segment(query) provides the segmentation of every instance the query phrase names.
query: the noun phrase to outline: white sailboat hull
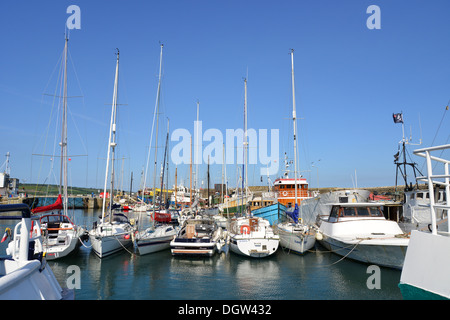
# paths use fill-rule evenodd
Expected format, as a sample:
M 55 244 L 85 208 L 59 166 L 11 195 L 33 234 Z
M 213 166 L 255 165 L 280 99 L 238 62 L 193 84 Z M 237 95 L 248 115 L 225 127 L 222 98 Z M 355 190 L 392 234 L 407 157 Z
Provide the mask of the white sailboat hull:
M 173 239 L 175 237 L 171 236 L 167 236 L 165 237 L 152 239 L 144 240 L 140 240 L 137 244 L 138 250 L 140 255 L 143 255 L 152 253 L 169 249 L 170 247 L 170 243 Z
M 261 258 L 269 256 L 274 253 L 275 253 L 278 248 L 279 244 L 279 239 L 278 237 L 270 239 L 271 238 L 254 238 L 238 236 L 230 237 L 230 250 L 235 253 L 240 255 L 257 258 Z
M 315 234 L 302 234 L 290 232 L 284 232 L 282 231 L 278 233 L 280 237 L 280 246 L 291 251 L 296 253 L 303 254 L 313 249 L 316 241 Z
M 148 254 L 164 250 L 169 250 L 171 241 L 176 237 L 177 231 L 173 227 L 167 226 L 162 226 L 151 232 L 144 231 L 136 236 L 136 242 L 139 254 L 142 255 Z
M 280 237 L 280 246 L 286 249 L 295 253 L 303 254 L 310 250 L 314 247 L 316 242 L 316 238 L 314 229 L 310 227 L 300 223 L 295 224 L 291 222 L 280 222 L 274 226 L 274 233 Z
M 54 244 L 46 243 L 43 244 L 44 251 L 46 252 L 46 260 L 53 260 L 65 257 L 73 252 L 80 247 L 81 243 L 80 237 L 84 232 L 83 228 L 78 227 L 78 230 L 74 230 L 71 232 L 66 234 L 62 239 L 57 239 L 58 243 Z
M 128 247 L 132 244 L 131 238 L 129 233 L 125 233 L 121 234 L 116 234 L 108 236 L 100 236 L 90 235 L 91 245 L 92 243 L 92 248 L 94 252 L 98 257 L 103 258 L 120 251 Z
M 132 244 L 131 232 L 133 231 L 130 225 L 125 223 L 119 224 L 114 223 L 112 224 L 107 223 L 105 224 L 101 224 L 94 229 L 89 233 L 89 236 L 93 251 L 98 257 L 103 258 L 127 248 Z

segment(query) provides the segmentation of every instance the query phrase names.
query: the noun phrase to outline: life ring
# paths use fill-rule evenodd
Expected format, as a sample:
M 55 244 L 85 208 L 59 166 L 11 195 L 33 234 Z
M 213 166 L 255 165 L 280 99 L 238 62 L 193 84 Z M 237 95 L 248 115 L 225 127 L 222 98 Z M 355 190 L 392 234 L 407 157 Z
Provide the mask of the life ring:
M 283 191 L 282 195 L 283 193 L 283 196 L 287 196 L 288 194 L 288 192 L 287 191 Z
M 251 230 L 249 225 L 242 225 L 240 228 L 241 235 L 242 234 L 250 234 L 250 230 Z

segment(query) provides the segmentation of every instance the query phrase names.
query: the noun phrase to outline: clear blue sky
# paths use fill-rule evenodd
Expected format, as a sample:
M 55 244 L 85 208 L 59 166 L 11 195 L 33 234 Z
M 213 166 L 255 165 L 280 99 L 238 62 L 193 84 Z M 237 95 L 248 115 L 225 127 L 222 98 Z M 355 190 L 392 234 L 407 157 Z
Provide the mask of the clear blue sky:
M 57 182 L 59 163 L 55 162 L 54 175 L 50 170 L 50 158 L 31 154 L 51 154 L 55 149 L 55 125 L 47 125 L 57 109 L 49 95 L 55 93 L 58 65 L 63 49 L 67 7 L 73 3 L 81 8 L 81 30 L 70 30 L 69 96 L 84 96 L 69 99 L 69 154 L 74 155 L 70 163 L 70 185 L 99 187 L 103 185 L 115 62 L 115 48 L 119 48 L 121 55 L 119 94 L 119 137 L 118 157 L 123 159 L 124 188 L 128 190 L 131 171 L 134 175 L 133 190 L 139 186 L 141 171 L 145 167 L 158 80 L 160 42 L 164 44 L 161 122 L 158 153 L 162 156 L 166 131 L 166 117 L 170 118 L 170 131 L 182 127 L 193 133 L 198 99 L 204 131 L 209 128 L 221 130 L 243 128 L 244 77 L 248 77 L 248 127 L 256 129 L 279 129 L 280 172 L 270 177 L 272 181 L 282 174 L 284 151 L 293 159 L 291 73 L 289 49 L 294 48 L 296 97 L 299 133 L 299 168 L 312 187 L 352 187 L 356 180 L 359 187 L 395 185 L 395 171 L 393 159 L 402 136 L 402 127 L 392 121 L 392 113 L 403 112 L 407 134 L 412 133 L 414 143 L 423 140 L 422 147 L 448 143 L 450 118 L 444 108 L 450 99 L 450 28 L 448 17 L 450 6 L 449 0 L 415 1 L 355 0 L 291 1 L 214 1 L 6 1 L 0 3 L 1 48 L 0 53 L 1 157 L 9 151 L 11 155 L 11 175 L 25 182 Z M 378 5 L 381 11 L 381 29 L 367 29 L 366 22 L 371 15 L 365 12 L 370 5 Z M 249 185 L 267 185 L 267 177 L 261 178 L 258 164 L 248 167 Z M 177 182 L 189 183 L 189 165 L 179 165 Z M 212 165 L 211 170 L 212 184 L 221 182 L 222 165 Z M 229 186 L 236 186 L 236 165 L 227 165 Z M 206 165 L 201 165 L 200 180 L 206 181 Z M 147 186 L 153 181 L 153 165 L 150 165 Z M 173 185 L 175 168 L 170 164 L 170 180 Z M 117 165 L 117 175 L 122 175 L 122 160 Z M 421 167 L 422 159 L 413 158 Z

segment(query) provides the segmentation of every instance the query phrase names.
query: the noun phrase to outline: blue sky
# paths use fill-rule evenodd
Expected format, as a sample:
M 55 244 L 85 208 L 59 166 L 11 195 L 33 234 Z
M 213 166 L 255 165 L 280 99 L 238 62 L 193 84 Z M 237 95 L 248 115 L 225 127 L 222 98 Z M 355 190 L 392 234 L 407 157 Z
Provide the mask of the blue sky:
M 248 78 L 248 127 L 256 129 L 279 129 L 280 172 L 270 177 L 272 181 L 282 174 L 284 151 L 293 159 L 291 72 L 289 49 L 294 48 L 296 99 L 299 134 L 299 168 L 312 187 L 362 187 L 395 185 L 395 171 L 393 159 L 402 136 L 402 127 L 392 121 L 392 113 L 403 112 L 406 132 L 417 144 L 422 137 L 421 147 L 449 143 L 449 119 L 445 107 L 450 99 L 450 28 L 447 21 L 450 4 L 447 0 L 419 1 L 351 0 L 295 1 L 100 1 L 7 1 L 0 3 L 0 28 L 2 43 L 0 54 L 1 154 L 11 153 L 11 175 L 25 182 L 57 182 L 59 163 L 50 171 L 50 158 L 32 154 L 48 154 L 59 148 L 54 146 L 55 129 L 51 115 L 57 111 L 50 95 L 56 90 L 58 63 L 63 50 L 67 7 L 73 3 L 81 8 L 81 29 L 69 31 L 69 96 L 84 96 L 69 99 L 69 123 L 70 185 L 97 187 L 103 186 L 115 62 L 115 48 L 120 48 L 119 119 L 118 158 L 125 158 L 117 163 L 118 175 L 124 177 L 123 187 L 128 190 L 131 171 L 134 177 L 133 190 L 137 189 L 146 163 L 158 78 L 160 43 L 164 44 L 161 116 L 158 153 L 162 156 L 166 131 L 166 119 L 170 117 L 170 131 L 182 127 L 193 133 L 198 101 L 204 131 L 209 128 L 221 130 L 243 128 L 244 76 Z M 371 4 L 379 6 L 381 14 L 381 29 L 367 29 L 366 22 L 370 15 L 366 11 Z M 267 177 L 261 177 L 258 164 L 248 167 L 249 185 L 267 185 Z M 178 181 L 189 185 L 189 165 L 179 165 Z M 236 165 L 227 165 L 227 175 L 230 186 L 235 186 L 238 173 Z M 212 184 L 221 182 L 222 165 L 211 165 Z M 200 165 L 199 178 L 206 186 L 206 165 Z M 175 167 L 169 164 L 170 185 L 174 183 Z M 146 181 L 153 181 L 153 168 L 151 164 Z M 412 156 L 422 168 L 422 159 Z

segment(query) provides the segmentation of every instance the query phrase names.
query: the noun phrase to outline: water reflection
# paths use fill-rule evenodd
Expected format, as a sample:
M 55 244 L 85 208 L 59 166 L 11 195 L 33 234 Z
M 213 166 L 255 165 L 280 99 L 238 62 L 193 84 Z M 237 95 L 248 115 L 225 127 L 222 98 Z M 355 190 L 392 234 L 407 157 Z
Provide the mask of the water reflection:
M 210 258 L 197 258 L 173 257 L 169 250 L 142 256 L 124 251 L 103 259 L 98 258 L 92 251 L 88 242 L 72 255 L 63 259 L 48 262 L 59 282 L 65 287 L 68 276 L 67 269 L 70 265 L 79 265 L 81 273 L 81 289 L 75 291 L 75 298 L 82 300 L 126 299 L 203 300 L 215 299 L 226 300 L 236 299 L 275 300 L 291 300 L 314 299 L 320 300 L 339 299 L 402 299 L 397 285 L 400 278 L 400 271 L 381 268 L 381 290 L 371 290 L 367 288 L 366 281 L 371 274 L 367 274 L 367 265 L 345 259 L 339 262 L 340 257 L 318 246 L 319 251 L 309 252 L 302 256 L 279 249 L 275 254 L 263 259 L 253 259 L 237 255 L 231 252 L 218 254 Z M 98 217 L 99 210 L 75 210 L 78 224 L 85 226 L 89 229 Z M 146 214 L 131 214 L 130 218 L 138 218 L 142 227 L 152 223 Z M 2 221 L 0 232 L 3 232 L 6 226 L 14 226 L 13 222 Z M 7 243 L 2 243 L 0 248 L 4 254 Z

